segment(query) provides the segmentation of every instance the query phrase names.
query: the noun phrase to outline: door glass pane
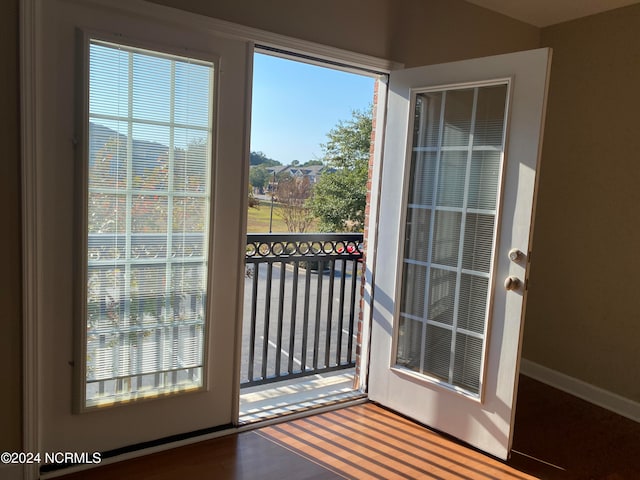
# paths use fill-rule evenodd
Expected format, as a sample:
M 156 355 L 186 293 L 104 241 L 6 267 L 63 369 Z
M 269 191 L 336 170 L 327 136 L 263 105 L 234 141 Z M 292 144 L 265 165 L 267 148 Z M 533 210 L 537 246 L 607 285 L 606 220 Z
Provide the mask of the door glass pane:
M 494 215 L 485 214 L 467 213 L 466 217 L 465 232 L 463 247 L 462 267 L 466 270 L 471 270 L 489 273 L 491 264 L 494 227 Z
M 405 314 L 422 318 L 424 314 L 424 295 L 426 284 L 427 267 L 413 264 L 406 264 L 403 273 L 403 284 L 414 284 L 414 288 L 405 290 L 401 300 L 402 310 Z
M 496 210 L 496 205 L 500 168 L 502 156 L 502 151 L 482 151 L 473 151 L 471 160 L 467 207 L 471 209 L 475 209 Z
M 427 325 L 424 340 L 424 371 L 435 377 L 446 381 L 449 377 L 450 365 L 450 360 L 452 332 L 448 329 L 432 325 Z
M 458 264 L 460 236 L 462 225 L 462 213 L 458 212 L 444 211 L 436 210 L 435 217 L 434 231 L 431 238 L 432 248 L 432 262 L 436 264 L 456 267 Z
M 442 144 L 443 147 L 464 147 L 468 146 L 471 132 L 473 111 L 474 109 L 474 95 L 475 89 L 466 89 L 464 90 L 453 90 L 446 92 L 444 119 L 441 128 L 444 132 Z
M 483 340 L 480 338 L 459 333 L 456 336 L 454 361 L 453 378 L 452 384 L 466 389 L 472 392 L 478 392 L 479 390 L 481 360 L 482 358 Z
M 204 338 L 206 311 L 211 161 L 213 64 L 94 40 L 90 42 L 89 65 L 89 124 L 87 232 L 86 351 L 85 406 L 92 407 L 203 387 Z
M 415 147 L 422 148 L 437 148 L 440 142 L 440 138 L 442 102 L 443 96 L 442 92 L 423 93 L 416 97 L 416 116 L 414 126 L 414 138 L 413 143 Z
M 435 268 L 430 268 L 429 300 L 427 316 L 428 320 L 448 325 L 453 325 L 455 310 L 456 276 L 456 272 L 452 271 Z
M 474 145 L 479 147 L 490 146 L 500 149 L 503 143 L 506 90 L 506 85 L 498 85 L 485 87 L 479 90 L 478 94 L 475 118 L 474 135 Z
M 397 359 L 397 363 L 410 369 L 419 371 L 420 367 L 421 343 L 423 323 L 421 322 L 405 318 L 401 318 L 399 324 L 398 350 Z
M 436 152 L 427 152 L 419 151 L 413 153 L 413 159 L 411 167 L 411 171 L 409 187 L 409 198 L 415 205 L 431 206 L 434 200 L 433 197 L 435 181 L 435 176 L 437 161 L 437 156 Z
M 437 192 L 437 205 L 447 207 L 462 207 L 464 199 L 465 183 L 467 175 L 467 151 L 442 151 L 440 156 Z
M 460 280 L 460 288 L 458 310 L 457 325 L 461 329 L 480 334 L 484 333 L 485 312 L 484 308 L 488 293 L 488 278 L 475 275 L 466 274 L 462 273 Z
M 416 208 L 409 207 L 407 213 L 405 248 L 405 258 L 422 262 L 428 262 L 428 247 L 430 235 L 431 221 L 431 215 L 432 211 L 428 209 Z
M 488 312 L 490 280 L 494 255 L 498 198 L 504 146 L 505 112 L 507 84 L 499 84 L 479 87 L 416 94 L 412 150 L 405 225 L 404 256 L 396 364 L 463 389 L 474 395 L 480 395 Z M 416 281 L 418 268 L 420 281 Z

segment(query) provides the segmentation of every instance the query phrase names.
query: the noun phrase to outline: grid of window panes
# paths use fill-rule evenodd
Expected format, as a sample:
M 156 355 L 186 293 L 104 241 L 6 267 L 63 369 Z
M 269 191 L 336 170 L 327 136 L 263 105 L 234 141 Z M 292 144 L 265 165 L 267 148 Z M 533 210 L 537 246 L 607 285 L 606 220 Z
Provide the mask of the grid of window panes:
M 405 228 L 402 283 L 397 344 L 396 364 L 460 388 L 475 395 L 480 395 L 489 300 L 489 282 L 493 258 L 499 188 L 504 146 L 507 84 L 421 93 L 416 96 L 411 164 Z
M 211 156 L 213 64 L 99 41 L 91 41 L 89 56 L 89 112 L 86 325 L 86 407 L 202 387 L 207 281 Z

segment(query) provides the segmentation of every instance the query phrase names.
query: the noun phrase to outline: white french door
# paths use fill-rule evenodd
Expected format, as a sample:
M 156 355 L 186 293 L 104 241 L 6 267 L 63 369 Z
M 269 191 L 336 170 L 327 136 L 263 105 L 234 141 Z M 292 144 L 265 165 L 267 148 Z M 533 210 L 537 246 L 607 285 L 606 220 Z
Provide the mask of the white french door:
M 518 371 L 537 170 L 544 119 L 550 51 L 544 49 L 391 72 L 381 189 L 375 278 L 369 388 L 370 398 L 432 427 L 448 433 L 495 456 L 506 459 L 510 451 Z
M 37 233 L 36 237 L 38 358 L 39 452 L 102 452 L 164 438 L 232 424 L 235 420 L 237 336 L 243 272 L 247 142 L 245 135 L 252 46 L 247 42 L 219 37 L 203 27 L 181 24 L 169 17 L 141 11 L 142 3 L 48 0 L 36 2 L 38 26 L 36 104 Z

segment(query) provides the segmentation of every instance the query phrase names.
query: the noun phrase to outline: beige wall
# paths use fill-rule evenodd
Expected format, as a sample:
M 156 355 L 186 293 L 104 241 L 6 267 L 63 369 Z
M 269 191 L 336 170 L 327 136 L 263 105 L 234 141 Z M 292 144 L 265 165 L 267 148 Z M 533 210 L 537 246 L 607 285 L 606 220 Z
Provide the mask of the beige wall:
M 19 151 L 18 102 L 18 0 L 11 0 L 2 3 L 0 18 L 0 56 L 6 64 L 0 71 L 0 141 L 3 151 L 0 161 L 0 217 L 2 221 L 2 233 L 0 237 L 0 251 L 3 257 L 0 278 L 0 323 L 2 332 L 0 336 L 0 420 L 0 451 L 19 450 L 21 445 L 21 262 L 20 254 L 21 248 L 20 166 Z
M 542 45 L 553 47 L 554 54 L 534 241 L 534 252 L 530 281 L 530 292 L 525 329 L 524 357 L 553 369 L 636 401 L 640 401 L 640 236 L 640 120 L 640 5 L 626 8 L 547 28 L 542 31 Z
M 230 1 L 190 0 L 150 0 L 157 3 L 264 30 L 378 57 L 389 58 L 388 14 L 392 3 L 388 0 L 326 0 L 313 2 L 296 0 L 252 0 Z
M 391 31 L 391 56 L 393 60 L 404 63 L 406 67 L 440 63 L 530 49 L 539 48 L 540 32 L 538 28 L 468 3 L 456 0 L 393 0 L 394 10 Z
M 336 47 L 394 60 L 409 66 L 437 63 L 535 48 L 539 47 L 540 29 L 459 0 L 329 0 L 312 3 L 295 0 L 246 0 L 242 2 L 212 2 L 204 0 L 150 0 L 157 3 L 257 28 Z

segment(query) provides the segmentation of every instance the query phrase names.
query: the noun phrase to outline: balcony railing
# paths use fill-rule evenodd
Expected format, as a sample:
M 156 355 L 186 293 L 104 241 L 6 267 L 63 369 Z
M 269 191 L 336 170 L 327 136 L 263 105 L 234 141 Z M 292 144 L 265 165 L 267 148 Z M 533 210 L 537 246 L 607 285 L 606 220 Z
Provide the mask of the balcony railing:
M 86 398 L 112 398 L 140 390 L 168 388 L 178 384 L 200 382 L 203 356 L 203 334 L 206 294 L 195 281 L 201 277 L 205 266 L 203 234 L 174 235 L 168 240 L 166 234 L 118 234 L 91 234 L 88 239 L 87 358 Z M 356 302 L 360 276 L 359 267 L 362 256 L 362 234 L 248 234 L 246 248 L 246 269 L 241 371 L 241 386 L 245 387 L 349 368 L 355 365 L 355 338 Z M 177 291 L 166 290 L 166 279 L 180 280 Z
M 241 388 L 337 370 L 352 368 L 355 364 L 355 339 L 356 301 L 360 275 L 359 267 L 362 256 L 362 234 L 333 233 L 329 234 L 248 234 L 246 255 L 247 273 L 245 288 L 245 306 L 241 371 Z
M 200 233 L 175 234 L 157 233 L 90 233 L 88 239 L 86 330 L 86 390 L 87 406 L 151 392 L 169 391 L 177 387 L 199 387 L 202 383 L 203 337 L 206 296 L 201 280 L 206 269 L 204 236 Z

